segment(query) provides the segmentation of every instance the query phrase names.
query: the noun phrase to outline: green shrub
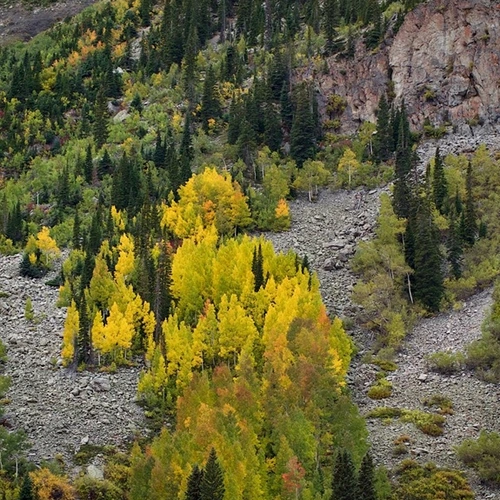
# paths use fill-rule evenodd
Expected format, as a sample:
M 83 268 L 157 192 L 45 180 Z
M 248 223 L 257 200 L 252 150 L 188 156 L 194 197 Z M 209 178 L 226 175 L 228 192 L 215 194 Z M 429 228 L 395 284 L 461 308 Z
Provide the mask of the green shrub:
M 123 497 L 123 492 L 111 482 L 107 480 L 100 480 L 91 478 L 88 476 L 79 477 L 75 482 L 75 487 L 79 498 L 85 498 L 97 500 L 121 500 Z
M 396 363 L 392 361 L 381 359 L 374 359 L 373 363 L 384 371 L 387 372 L 391 372 L 396 371 L 398 367 Z
M 403 410 L 398 408 L 392 407 L 379 407 L 372 410 L 367 414 L 366 418 L 377 418 L 381 419 L 394 418 L 399 418 L 403 414 Z
M 500 381 L 500 345 L 489 333 L 485 333 L 482 338 L 471 343 L 467 348 L 466 366 L 475 371 L 478 377 L 488 382 L 496 382 Z
M 476 440 L 466 440 L 456 448 L 456 452 L 459 459 L 469 466 L 475 469 L 483 480 L 492 482 L 500 486 L 500 434 L 493 432 L 481 431 L 479 438 Z
M 371 399 L 379 400 L 387 398 L 391 396 L 392 392 L 392 385 L 386 378 L 382 378 L 376 382 L 376 384 L 371 387 L 368 391 L 367 396 Z
M 401 420 L 404 422 L 412 422 L 422 433 L 432 436 L 438 436 L 443 434 L 443 427 L 446 420 L 444 416 L 434 413 L 429 413 L 419 410 L 404 410 Z
M 462 369 L 465 361 L 465 357 L 462 353 L 458 352 L 455 353 L 450 351 L 440 351 L 427 356 L 427 363 L 430 369 L 436 372 L 443 374 L 449 374 L 454 373 Z
M 448 469 L 441 469 L 430 463 L 423 466 L 410 459 L 407 459 L 402 461 L 396 471 L 397 485 L 395 489 L 393 498 L 412 500 L 422 499 L 471 500 L 474 498 L 474 494 L 463 474 L 459 471 Z
M 441 414 L 453 414 L 453 402 L 448 397 L 438 394 L 436 394 L 423 400 L 423 405 L 427 407 L 438 407 Z

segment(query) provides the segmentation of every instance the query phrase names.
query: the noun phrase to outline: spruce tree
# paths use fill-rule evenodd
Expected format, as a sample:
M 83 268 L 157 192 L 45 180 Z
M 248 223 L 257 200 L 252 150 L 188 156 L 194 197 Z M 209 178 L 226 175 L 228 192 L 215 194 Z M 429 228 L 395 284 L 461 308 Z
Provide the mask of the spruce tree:
M 225 491 L 224 482 L 224 477 L 214 448 L 212 448 L 204 470 L 203 476 L 201 482 L 201 494 L 200 496 L 201 500 L 223 500 Z
M 453 217 L 450 222 L 449 235 L 447 241 L 447 247 L 448 253 L 447 255 L 451 270 L 452 275 L 455 279 L 459 279 L 462 275 L 461 264 L 463 251 L 462 244 L 462 240 L 460 232 L 460 227 L 456 220 Z
M 438 312 L 444 291 L 442 267 L 442 257 L 439 247 L 439 233 L 432 219 L 432 215 L 429 202 L 426 198 L 421 198 L 415 221 L 414 260 L 413 291 L 415 299 L 421 303 L 428 310 L 434 312 Z
M 312 109 L 310 96 L 308 90 L 305 86 L 300 85 L 295 94 L 295 112 L 293 117 L 293 121 L 290 138 L 290 155 L 296 162 L 298 167 L 301 168 L 304 162 L 308 159 L 313 157 L 315 152 L 315 129 L 313 119 Z
M 192 470 L 190 475 L 188 479 L 187 487 L 185 499 L 188 500 L 202 500 L 201 491 L 201 484 L 203 477 L 203 472 L 196 464 Z
M 109 134 L 108 129 L 108 120 L 107 101 L 105 95 L 103 91 L 99 91 L 96 98 L 94 109 L 94 118 L 93 131 L 94 139 L 97 149 L 100 149 L 106 142 Z
M 217 82 L 214 70 L 211 65 L 207 72 L 204 84 L 200 114 L 203 128 L 207 133 L 209 129 L 209 120 L 219 118 L 221 113 L 221 108 L 217 93 Z
M 375 140 L 375 155 L 377 160 L 383 162 L 387 161 L 391 156 L 393 149 L 393 142 L 392 127 L 390 121 L 390 109 L 384 92 L 380 98 L 377 110 L 377 132 Z
M 357 489 L 357 493 L 356 500 L 377 500 L 377 497 L 375 487 L 374 464 L 370 453 L 367 453 L 363 458 L 359 472 L 358 476 Z
M 357 487 L 355 469 L 350 453 L 345 450 L 340 450 L 337 455 L 334 466 L 332 484 L 332 493 L 331 500 L 357 500 Z
M 73 249 L 81 249 L 81 224 L 79 212 L 78 208 L 76 208 L 75 211 L 74 222 L 73 226 L 72 243 Z
M 93 179 L 93 166 L 92 149 L 90 144 L 89 144 L 86 149 L 86 154 L 83 166 L 83 170 L 85 181 L 86 183 L 91 184 Z
M 462 235 L 464 242 L 469 245 L 473 245 L 476 239 L 478 230 L 477 225 L 477 220 L 473 196 L 473 188 L 472 165 L 470 161 L 469 161 L 466 174 L 466 196 L 463 219 L 463 230 Z
M 436 206 L 440 213 L 444 214 L 446 211 L 446 205 L 448 193 L 448 189 L 446 177 L 445 177 L 443 161 L 439 151 L 439 146 L 436 150 L 434 167 L 433 174 L 432 185 L 433 199 Z
M 260 243 L 257 248 L 254 247 L 252 262 L 252 272 L 254 276 L 254 291 L 257 292 L 264 284 L 264 277 L 263 262 L 262 247 Z
M 326 49 L 328 54 L 332 54 L 339 49 L 338 36 L 336 28 L 339 24 L 340 17 L 339 12 L 338 0 L 324 0 L 323 5 L 323 25 L 326 38 Z
M 33 487 L 31 479 L 29 473 L 26 473 L 23 479 L 23 480 L 19 494 L 18 500 L 35 500 L 35 498 L 33 492 Z
M 281 126 L 281 122 L 278 114 L 275 110 L 273 106 L 269 103 L 264 112 L 264 138 L 265 144 L 269 147 L 271 151 L 279 151 L 283 138 Z

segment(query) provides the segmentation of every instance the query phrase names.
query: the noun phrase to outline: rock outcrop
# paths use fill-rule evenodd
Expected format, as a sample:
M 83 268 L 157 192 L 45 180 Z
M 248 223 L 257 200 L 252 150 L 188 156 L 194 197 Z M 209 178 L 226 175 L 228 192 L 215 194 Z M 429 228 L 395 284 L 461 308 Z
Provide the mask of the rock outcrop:
M 492 0 L 434 0 L 417 6 L 406 18 L 395 37 L 389 29 L 386 39 L 376 51 L 367 51 L 362 42 L 358 42 L 354 60 L 343 59 L 338 56 L 329 59 L 328 75 L 316 76 L 321 95 L 325 98 L 332 93 L 344 96 L 348 104 L 342 120 L 345 131 L 352 131 L 364 120 L 375 121 L 375 111 L 381 94 L 388 89 L 397 103 L 405 101 L 412 126 L 418 130 L 427 119 L 434 125 L 451 124 L 463 132 L 471 126 L 486 126 L 491 131 L 500 121 L 499 89 L 500 77 L 500 5 Z

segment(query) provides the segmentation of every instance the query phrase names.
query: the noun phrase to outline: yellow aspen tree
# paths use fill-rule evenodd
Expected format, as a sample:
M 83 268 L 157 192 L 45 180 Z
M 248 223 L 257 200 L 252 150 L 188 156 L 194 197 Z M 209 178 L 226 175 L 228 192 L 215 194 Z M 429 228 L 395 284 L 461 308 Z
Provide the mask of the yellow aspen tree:
M 122 234 L 120 238 L 120 242 L 118 246 L 118 250 L 119 254 L 117 263 L 115 269 L 115 278 L 117 281 L 121 279 L 126 281 L 134 269 L 135 263 L 134 248 L 134 244 L 131 236 L 126 234 Z
M 193 366 L 201 366 L 203 369 L 205 361 L 212 366 L 215 366 L 219 350 L 219 336 L 218 323 L 215 310 L 215 305 L 208 300 L 205 304 L 204 309 L 193 332 L 193 357 L 192 362 Z
M 51 238 L 49 228 L 44 226 L 41 230 L 37 235 L 37 246 L 42 254 L 42 258 L 46 267 L 50 267 L 54 259 L 60 256 L 60 251 L 54 239 Z
M 192 378 L 191 364 L 193 356 L 192 353 L 192 336 L 189 327 L 183 322 L 178 322 L 178 317 L 174 315 L 165 320 L 162 326 L 167 357 L 167 375 L 170 377 L 175 377 L 177 387 L 182 388 L 186 386 Z
M 111 299 L 116 290 L 116 285 L 110 272 L 109 271 L 107 263 L 103 256 L 100 253 L 96 258 L 95 265 L 89 287 L 89 295 L 93 304 L 97 305 L 100 308 L 106 307 L 107 309 L 111 304 Z
M 348 178 L 348 188 L 351 189 L 351 183 L 353 174 L 358 170 L 360 166 L 360 162 L 357 160 L 356 155 L 350 148 L 347 147 L 339 161 L 338 166 L 338 171 L 343 172 L 347 172 Z
M 273 228 L 278 231 L 286 231 L 290 228 L 291 222 L 290 211 L 289 206 L 285 199 L 280 198 L 275 209 L 275 223 L 273 224 Z
M 62 355 L 65 367 L 72 362 L 73 362 L 75 353 L 75 345 L 80 326 L 78 310 L 74 301 L 73 300 L 68 308 L 63 333 L 63 342 Z
M 220 357 L 229 361 L 235 366 L 237 362 L 237 356 L 246 344 L 252 346 L 259 335 L 257 330 L 253 321 L 246 313 L 244 309 L 240 304 L 236 295 L 232 294 L 229 300 L 226 295 L 223 296 L 220 304 L 218 313 L 219 331 Z

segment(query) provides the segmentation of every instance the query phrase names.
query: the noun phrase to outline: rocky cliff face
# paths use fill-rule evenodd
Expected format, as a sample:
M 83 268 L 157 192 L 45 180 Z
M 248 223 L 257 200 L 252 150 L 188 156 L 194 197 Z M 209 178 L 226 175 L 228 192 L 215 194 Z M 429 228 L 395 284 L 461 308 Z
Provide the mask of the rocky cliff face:
M 318 78 L 319 90 L 324 96 L 334 93 L 344 96 L 348 103 L 343 119 L 346 132 L 352 130 L 362 121 L 375 119 L 375 111 L 380 95 L 387 89 L 391 89 L 396 101 L 405 100 L 412 124 L 416 128 L 420 128 L 426 119 L 435 125 L 450 123 L 462 129 L 470 124 L 488 125 L 491 129 L 500 123 L 500 64 L 500 4 L 492 0 L 433 0 L 419 6 L 408 15 L 396 36 L 390 34 L 375 54 L 367 51 L 362 43 L 358 43 L 354 60 L 330 59 L 328 74 Z

